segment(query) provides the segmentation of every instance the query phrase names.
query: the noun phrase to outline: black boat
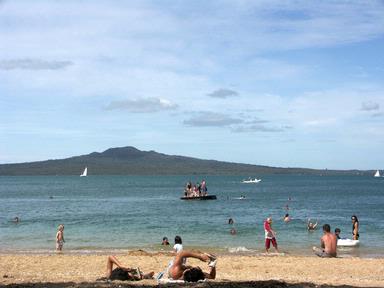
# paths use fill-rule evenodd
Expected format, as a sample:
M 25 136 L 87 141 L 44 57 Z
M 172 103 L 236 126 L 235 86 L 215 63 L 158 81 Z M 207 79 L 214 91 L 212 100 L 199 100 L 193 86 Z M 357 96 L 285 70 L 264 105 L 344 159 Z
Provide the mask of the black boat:
M 217 199 L 216 195 L 205 195 L 207 196 L 203 196 L 189 197 L 182 197 L 179 199 L 184 200 L 215 200 Z

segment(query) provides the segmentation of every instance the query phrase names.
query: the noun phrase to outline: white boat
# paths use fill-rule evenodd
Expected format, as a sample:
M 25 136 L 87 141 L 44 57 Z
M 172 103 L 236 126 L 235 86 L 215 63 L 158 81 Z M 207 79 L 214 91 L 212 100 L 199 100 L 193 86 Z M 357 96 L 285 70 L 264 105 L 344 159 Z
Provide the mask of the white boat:
M 380 177 L 380 172 L 378 169 L 374 175 L 374 177 Z
M 252 179 L 251 178 L 247 180 L 243 180 L 242 183 L 248 183 L 246 184 L 253 183 L 257 183 L 261 182 L 261 179 L 256 179 L 258 178 Z
M 87 168 L 86 166 L 83 172 L 80 176 L 81 177 L 86 177 L 87 175 Z
M 338 239 L 337 242 L 337 246 L 346 247 L 351 247 L 358 246 L 359 244 L 359 240 L 345 239 Z

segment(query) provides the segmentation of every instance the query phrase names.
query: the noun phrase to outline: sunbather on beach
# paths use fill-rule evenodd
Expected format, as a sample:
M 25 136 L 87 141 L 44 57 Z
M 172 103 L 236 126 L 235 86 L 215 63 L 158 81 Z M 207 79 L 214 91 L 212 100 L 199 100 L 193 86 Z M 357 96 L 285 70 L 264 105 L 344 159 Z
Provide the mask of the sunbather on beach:
M 321 257 L 326 258 L 336 257 L 337 253 L 337 239 L 335 235 L 330 232 L 331 229 L 329 224 L 324 224 L 323 227 L 323 231 L 324 235 L 321 238 L 321 249 L 317 248 L 318 247 L 313 247 L 313 250 L 317 256 Z
M 145 274 L 141 272 L 139 268 L 129 268 L 122 265 L 118 259 L 114 256 L 108 256 L 106 278 L 110 280 L 130 280 L 135 281 L 145 279 L 149 279 L 153 278 L 154 272 L 152 272 Z M 118 268 L 112 269 L 115 264 Z
M 216 263 L 217 261 L 215 256 L 209 254 L 203 253 L 197 253 L 189 251 L 180 251 L 176 256 L 171 267 L 169 267 L 168 273 L 168 277 L 174 280 L 178 280 L 180 279 L 189 282 L 196 282 L 200 280 L 209 279 L 215 279 L 216 275 Z M 201 268 L 197 266 L 198 267 L 187 266 L 183 264 L 183 258 L 195 258 L 200 260 L 204 262 L 208 262 L 209 269 L 210 269 L 209 273 L 203 272 Z

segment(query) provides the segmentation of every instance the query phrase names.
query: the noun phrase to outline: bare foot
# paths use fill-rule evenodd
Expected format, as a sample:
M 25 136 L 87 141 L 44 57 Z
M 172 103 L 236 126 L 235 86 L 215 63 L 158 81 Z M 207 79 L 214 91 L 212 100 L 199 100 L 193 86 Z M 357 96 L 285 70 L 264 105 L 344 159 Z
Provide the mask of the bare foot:
M 154 275 L 154 274 L 153 270 L 152 272 L 150 272 L 146 274 L 145 274 L 141 277 L 144 279 L 152 279 Z

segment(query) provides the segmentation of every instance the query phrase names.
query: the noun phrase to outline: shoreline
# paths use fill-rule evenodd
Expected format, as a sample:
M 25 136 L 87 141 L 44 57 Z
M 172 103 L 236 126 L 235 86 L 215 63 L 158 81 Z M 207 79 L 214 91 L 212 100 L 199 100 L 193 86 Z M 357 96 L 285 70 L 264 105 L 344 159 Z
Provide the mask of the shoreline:
M 350 285 L 356 287 L 384 287 L 384 259 L 340 258 L 330 258 L 326 259 L 313 256 L 274 255 L 275 254 L 258 256 L 244 255 L 218 255 L 217 278 L 209 282 L 209 286 L 222 284 L 224 282 L 234 283 L 242 287 L 241 283 L 249 282 L 274 280 L 289 284 L 310 283 L 317 285 Z M 44 287 L 52 287 L 58 283 L 74 283 L 74 287 L 93 287 L 105 285 L 106 282 L 98 282 L 97 279 L 104 276 L 106 265 L 106 255 L 85 255 L 57 254 L 53 253 L 48 255 L 34 254 L 0 254 L 0 286 L 15 284 L 19 286 L 25 286 L 38 284 Z M 116 255 L 123 264 L 134 268 L 138 266 L 145 272 L 152 271 L 156 273 L 164 270 L 173 256 L 164 252 L 153 253 L 137 250 Z M 157 287 L 157 280 L 145 280 L 137 282 L 124 282 L 124 285 L 145 285 Z M 204 271 L 206 264 L 194 259 L 188 259 L 188 263 L 192 265 L 199 265 Z
M 142 253 L 148 255 L 172 255 L 172 247 L 170 246 L 167 248 L 163 249 L 156 247 L 149 247 L 139 248 L 135 247 L 129 248 L 93 248 L 86 249 L 82 248 L 74 249 L 64 249 L 61 254 L 66 255 L 97 255 L 107 255 L 116 254 L 121 255 L 125 254 L 129 255 L 133 254 Z M 239 256 L 262 257 L 267 255 L 263 249 L 251 249 L 241 246 L 237 247 L 223 248 L 201 246 L 189 246 L 188 249 L 196 251 L 209 251 L 217 255 L 224 256 Z M 360 253 L 360 247 L 339 247 L 337 258 L 350 259 L 348 258 L 371 259 L 384 259 L 384 251 L 372 250 L 372 253 Z M 53 249 L 0 249 L 0 255 L 54 255 L 59 254 Z M 288 250 L 280 249 L 280 253 L 274 253 L 273 248 L 270 253 L 270 255 L 274 255 L 294 257 L 310 257 L 315 256 L 312 250 L 310 248 L 306 249 L 292 249 Z

